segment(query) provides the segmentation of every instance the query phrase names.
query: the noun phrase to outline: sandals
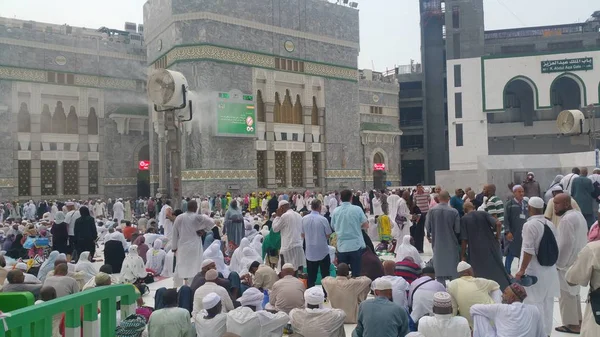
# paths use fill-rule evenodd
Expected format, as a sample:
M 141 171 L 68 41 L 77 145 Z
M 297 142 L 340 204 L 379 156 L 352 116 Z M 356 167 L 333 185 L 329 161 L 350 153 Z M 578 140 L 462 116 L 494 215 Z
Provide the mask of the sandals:
M 564 326 L 560 326 L 562 327 L 557 327 L 556 326 L 555 331 L 564 333 L 573 334 L 580 334 L 580 331 L 574 331 L 569 328 L 570 327 Z

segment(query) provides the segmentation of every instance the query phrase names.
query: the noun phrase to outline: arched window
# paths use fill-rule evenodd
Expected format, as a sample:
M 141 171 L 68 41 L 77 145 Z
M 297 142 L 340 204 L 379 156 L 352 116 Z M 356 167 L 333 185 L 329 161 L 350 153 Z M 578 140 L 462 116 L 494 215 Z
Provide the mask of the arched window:
M 67 133 L 72 134 L 77 134 L 79 133 L 78 126 L 78 117 L 74 106 L 71 106 L 70 109 L 67 120 Z
M 98 119 L 94 108 L 92 107 L 90 110 L 87 123 L 88 123 L 88 134 L 93 135 L 98 135 Z
M 260 90 L 258 90 L 256 97 L 256 101 L 257 121 L 260 122 L 265 122 L 266 120 L 266 110 L 265 105 L 262 98 L 262 94 Z
M 558 106 L 561 110 L 580 109 L 582 104 L 581 97 L 581 90 L 580 86 L 577 81 L 572 78 L 566 76 L 562 76 L 554 81 L 551 88 L 551 102 L 553 106 Z
M 274 115 L 274 122 L 277 123 L 282 123 L 281 107 L 280 96 L 279 98 L 279 93 L 275 93 Z
M 311 124 L 317 126 L 319 125 L 319 117 L 318 108 L 315 95 L 314 97 L 313 95 L 313 102 L 311 114 Z
M 18 132 L 31 132 L 31 123 L 30 116 L 27 105 L 26 103 L 21 103 L 21 105 L 18 114 Z
M 286 95 L 283 102 L 281 106 L 282 123 L 285 123 L 289 124 L 293 123 L 293 105 L 291 100 L 290 91 L 286 89 Z
M 57 101 L 57 104 L 55 108 L 54 114 L 52 118 L 52 133 L 66 133 L 66 117 L 63 106 L 61 101 Z
M 300 101 L 300 97 L 301 96 L 297 95 L 295 104 L 294 104 L 293 108 L 292 123 L 295 124 L 303 124 L 303 109 L 302 105 Z
M 44 104 L 43 107 L 41 114 L 40 125 L 40 131 L 43 133 L 51 133 L 52 131 L 52 116 L 50 112 L 48 104 Z
M 383 164 L 385 163 L 383 155 L 379 152 L 378 152 L 374 154 L 373 163 L 376 164 Z
M 500 116 L 493 116 L 493 122 L 499 123 L 504 122 L 522 122 L 527 126 L 532 126 L 535 118 L 534 92 L 531 85 L 523 79 L 515 79 L 506 86 L 504 92 L 504 102 L 505 114 Z

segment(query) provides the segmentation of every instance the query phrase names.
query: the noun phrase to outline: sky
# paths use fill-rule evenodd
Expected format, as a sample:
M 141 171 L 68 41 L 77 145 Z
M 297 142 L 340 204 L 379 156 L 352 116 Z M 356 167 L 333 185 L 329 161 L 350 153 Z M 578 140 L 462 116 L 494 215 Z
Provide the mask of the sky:
M 419 0 L 353 0 L 359 3 L 361 51 L 359 57 L 359 67 L 382 71 L 393 68 L 397 65 L 409 64 L 411 60 L 420 61 Z M 0 16 L 51 23 L 96 28 L 103 26 L 119 29 L 124 28 L 124 22 L 143 23 L 143 5 L 147 0 L 0 0 Z M 595 0 L 570 0 L 573 7 L 565 6 L 565 0 L 484 0 L 485 22 L 485 30 L 574 23 L 585 21 L 596 10 L 600 10 L 600 4 Z

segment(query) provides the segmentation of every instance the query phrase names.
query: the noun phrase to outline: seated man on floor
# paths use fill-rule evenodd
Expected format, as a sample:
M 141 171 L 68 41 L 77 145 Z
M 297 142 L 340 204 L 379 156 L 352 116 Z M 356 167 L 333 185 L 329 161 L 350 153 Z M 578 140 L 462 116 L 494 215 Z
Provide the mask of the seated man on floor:
M 202 300 L 204 309 L 195 315 L 195 328 L 197 337 L 207 337 L 222 336 L 226 331 L 227 314 L 222 312 L 222 302 L 220 296 L 213 292 L 206 295 Z
M 293 309 L 290 313 L 290 318 L 293 331 L 297 334 L 307 337 L 317 336 L 340 337 L 345 337 L 344 322 L 346 315 L 341 309 L 332 309 L 323 307 L 325 296 L 321 287 L 312 287 L 305 291 L 304 296 L 306 303 L 306 309 Z
M 16 269 L 8 272 L 6 279 L 9 283 L 2 287 L 1 292 L 5 293 L 12 292 L 31 292 L 35 298 L 39 297 L 42 284 L 30 284 L 24 283 L 25 278 L 23 273 L 20 269 Z
M 283 334 L 283 329 L 289 320 L 289 316 L 283 312 L 279 312 L 275 314 L 269 312 L 262 309 L 262 305 L 264 298 L 264 294 L 256 288 L 250 288 L 238 299 L 242 306 L 230 311 L 227 315 L 227 331 L 245 337 L 281 337 Z
M 54 275 L 46 277 L 44 284 L 43 282 L 44 287 L 52 287 L 56 290 L 57 298 L 63 297 L 69 295 L 79 292 L 80 290 L 78 282 L 73 278 L 68 275 L 68 268 L 67 263 L 59 263 L 55 268 Z
M 194 317 L 203 310 L 203 298 L 210 293 L 214 292 L 220 297 L 223 305 L 222 308 L 225 313 L 234 309 L 233 303 L 226 289 L 218 285 L 216 282 L 218 274 L 216 270 L 212 269 L 206 272 L 205 279 L 205 284 L 199 287 L 194 293 L 192 317 Z
M 247 287 L 241 283 L 241 280 L 239 274 L 235 272 L 229 272 L 228 276 L 225 278 L 221 272 L 218 272 L 218 277 L 215 283 L 216 283 L 226 289 L 229 293 L 232 300 L 236 300 Z M 193 293 L 199 287 L 205 283 L 205 275 L 208 270 L 214 270 L 218 271 L 217 265 L 215 261 L 211 259 L 204 259 L 199 273 L 193 279 L 190 287 Z
M 269 308 L 279 311 L 284 311 L 287 315 L 293 308 L 303 308 L 304 304 L 304 294 L 305 288 L 303 283 L 295 277 L 296 270 L 292 264 L 287 263 L 283 265 L 281 273 L 282 278 L 276 282 L 275 282 L 269 295 Z
M 253 276 L 253 280 L 252 282 L 253 286 L 261 290 L 272 290 L 273 286 L 279 279 L 279 277 L 274 269 L 258 262 L 254 261 L 250 266 L 249 271 Z
M 185 309 L 178 307 L 178 295 L 176 289 L 168 289 L 163 296 L 165 307 L 162 309 L 157 310 L 152 313 L 148 322 L 148 337 L 161 337 L 165 336 L 174 337 L 190 337 L 194 336 L 194 330 L 190 321 L 189 312 Z
M 344 311 L 346 315 L 345 324 L 355 324 L 357 320 L 359 304 L 366 299 L 370 291 L 371 281 L 368 277 L 364 276 L 353 278 L 349 277 L 350 271 L 349 266 L 345 263 L 339 263 L 337 269 L 337 277 L 325 277 L 322 281 L 322 285 L 328 296 L 328 300 L 330 301 L 332 308 L 340 309 Z

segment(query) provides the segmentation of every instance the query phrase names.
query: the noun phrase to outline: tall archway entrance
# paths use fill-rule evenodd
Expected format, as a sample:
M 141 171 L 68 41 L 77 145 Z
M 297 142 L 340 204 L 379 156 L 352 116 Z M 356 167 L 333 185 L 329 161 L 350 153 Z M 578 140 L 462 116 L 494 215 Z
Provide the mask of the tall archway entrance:
M 138 163 L 137 186 L 137 193 L 138 197 L 150 197 L 150 174 L 149 165 L 150 161 L 149 145 L 143 145 L 138 152 Z
M 373 155 L 373 163 L 372 167 L 373 173 L 373 179 L 374 189 L 379 190 L 385 189 L 386 187 L 387 174 L 386 167 L 385 159 L 382 153 L 378 152 Z

